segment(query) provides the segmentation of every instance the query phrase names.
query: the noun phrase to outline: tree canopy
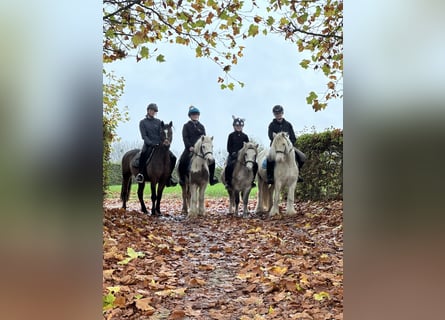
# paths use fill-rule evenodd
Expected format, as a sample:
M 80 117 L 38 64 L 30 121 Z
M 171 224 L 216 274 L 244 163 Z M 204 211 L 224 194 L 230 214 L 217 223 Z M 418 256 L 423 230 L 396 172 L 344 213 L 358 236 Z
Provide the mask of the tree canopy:
M 343 52 L 343 0 L 319 0 L 321 1 L 271 0 L 257 2 L 253 0 L 225 0 L 221 1 L 211 0 L 164 0 L 160 1 L 148 0 L 104 0 L 103 15 L 103 62 L 110 62 L 132 56 L 137 60 L 153 58 L 160 62 L 165 62 L 165 55 L 156 46 L 161 43 L 174 43 L 187 46 L 194 50 L 197 57 L 205 57 L 219 65 L 223 73 L 216 80 L 222 88 L 233 90 L 236 84 L 242 87 L 244 83 L 234 79 L 230 72 L 233 65 L 237 64 L 239 59 L 243 57 L 243 40 L 254 37 L 261 33 L 265 35 L 274 33 L 295 44 L 298 51 L 309 53 L 308 57 L 300 60 L 300 66 L 305 69 L 321 70 L 326 77 L 326 91 L 320 96 L 312 90 L 305 100 L 317 111 L 326 108 L 328 99 L 342 97 Z

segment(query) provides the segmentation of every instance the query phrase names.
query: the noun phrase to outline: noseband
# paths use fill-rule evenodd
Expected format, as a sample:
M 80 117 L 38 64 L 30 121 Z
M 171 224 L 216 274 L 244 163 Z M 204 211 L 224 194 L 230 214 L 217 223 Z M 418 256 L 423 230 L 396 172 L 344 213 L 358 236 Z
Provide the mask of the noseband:
M 254 150 L 255 150 L 254 148 L 250 147 L 248 148 L 247 148 L 244 154 L 244 165 L 247 165 L 245 164 L 250 163 L 255 164 L 256 160 L 256 155 L 254 159 L 255 160 L 246 160 L 245 158 L 247 154 L 247 150 L 251 149 Z

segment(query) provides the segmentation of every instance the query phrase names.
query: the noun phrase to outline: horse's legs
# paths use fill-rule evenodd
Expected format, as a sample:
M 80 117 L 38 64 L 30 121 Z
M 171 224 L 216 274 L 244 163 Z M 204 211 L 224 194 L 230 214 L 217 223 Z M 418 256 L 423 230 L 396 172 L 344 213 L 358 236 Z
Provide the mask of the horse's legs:
M 152 200 L 151 212 L 152 216 L 156 216 L 157 215 L 156 208 L 156 202 L 157 198 L 156 191 L 156 184 L 155 182 L 151 182 L 151 202 Z
M 295 190 L 297 182 L 297 180 L 296 180 L 288 187 L 287 204 L 286 209 L 286 213 L 289 215 L 295 215 L 296 213 L 294 206 L 294 202 Z
M 234 191 L 234 197 L 235 207 L 235 211 L 234 209 L 235 216 L 238 216 L 239 207 L 240 197 L 239 191 Z
M 278 180 L 276 178 L 274 185 L 274 187 L 272 199 L 272 207 L 269 212 L 269 216 L 273 216 L 277 214 L 279 214 L 279 209 L 278 204 L 280 197 L 281 183 L 276 181 Z
M 161 215 L 161 211 L 160 206 L 163 192 L 165 185 L 163 183 L 159 183 L 161 184 L 158 184 L 157 196 L 156 207 L 156 211 L 157 215 Z
M 141 211 L 144 213 L 148 213 L 148 212 L 145 205 L 143 198 L 143 192 L 145 187 L 145 183 L 139 183 L 138 186 L 138 191 L 137 191 L 139 202 L 140 200 L 141 207 Z
M 123 203 L 122 206 L 123 209 L 126 209 L 126 202 L 128 201 L 131 189 L 131 173 L 129 174 L 125 173 L 127 174 L 123 174 L 123 176 L 121 188 L 121 199 Z
M 243 216 L 245 219 L 248 215 L 248 202 L 251 189 L 251 187 L 250 187 L 244 191 L 243 192 L 242 196 L 243 200 Z
M 204 202 L 205 192 L 207 184 L 205 184 L 199 188 L 199 204 L 198 215 L 203 216 L 205 215 L 205 207 Z
M 191 195 L 190 202 L 190 206 L 189 211 L 188 218 L 196 218 L 198 214 L 197 195 L 197 185 L 195 184 L 190 184 L 190 191 Z
M 187 183 L 183 185 L 181 185 L 182 193 L 183 204 L 182 208 L 182 212 L 183 214 L 187 214 L 188 212 L 188 192 L 189 194 L 188 189 Z

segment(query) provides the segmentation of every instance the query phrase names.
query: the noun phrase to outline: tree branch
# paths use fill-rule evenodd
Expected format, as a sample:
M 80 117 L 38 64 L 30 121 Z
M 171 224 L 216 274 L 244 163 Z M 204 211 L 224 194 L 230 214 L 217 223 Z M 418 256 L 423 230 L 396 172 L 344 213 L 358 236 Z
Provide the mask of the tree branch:
M 129 2 L 127 5 L 118 9 L 114 12 L 107 15 L 103 17 L 103 20 L 105 20 L 118 13 L 129 8 L 135 4 L 139 3 L 143 0 L 136 0 Z

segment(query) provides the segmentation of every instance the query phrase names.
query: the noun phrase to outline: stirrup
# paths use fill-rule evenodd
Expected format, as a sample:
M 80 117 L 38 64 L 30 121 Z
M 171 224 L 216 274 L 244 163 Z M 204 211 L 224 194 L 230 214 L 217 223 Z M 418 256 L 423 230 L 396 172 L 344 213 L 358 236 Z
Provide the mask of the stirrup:
M 144 181 L 144 177 L 143 174 L 139 173 L 135 178 L 136 182 L 141 183 L 145 182 Z

